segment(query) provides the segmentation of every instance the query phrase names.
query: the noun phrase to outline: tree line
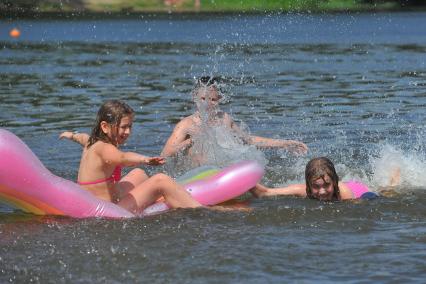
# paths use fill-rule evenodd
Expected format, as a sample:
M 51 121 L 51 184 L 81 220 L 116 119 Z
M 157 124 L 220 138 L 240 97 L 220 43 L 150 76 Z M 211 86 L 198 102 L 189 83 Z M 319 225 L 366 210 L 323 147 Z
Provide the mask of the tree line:
M 4 13 L 5 12 L 12 11 L 20 13 L 37 12 L 44 12 L 47 7 L 49 11 L 63 11 L 64 8 L 74 10 L 84 11 L 86 7 L 85 6 L 84 0 L 2 0 L 0 3 L 0 11 Z M 383 4 L 392 3 L 401 7 L 401 8 L 418 7 L 422 6 L 426 7 L 426 0 L 357 0 L 355 1 L 361 4 L 378 5 Z M 159 8 L 166 2 L 162 0 L 158 0 Z M 198 2 L 200 2 L 202 7 L 203 2 L 214 1 L 212 0 L 202 0 Z M 328 0 L 317 0 L 323 2 L 328 2 Z M 299 2 L 300 4 L 300 0 L 295 0 L 294 3 Z M 143 0 L 135 1 L 136 2 L 143 2 Z M 352 2 L 354 0 L 347 0 L 348 2 Z M 346 0 L 342 0 L 342 4 L 343 2 Z M 280 2 L 279 0 L 276 2 Z

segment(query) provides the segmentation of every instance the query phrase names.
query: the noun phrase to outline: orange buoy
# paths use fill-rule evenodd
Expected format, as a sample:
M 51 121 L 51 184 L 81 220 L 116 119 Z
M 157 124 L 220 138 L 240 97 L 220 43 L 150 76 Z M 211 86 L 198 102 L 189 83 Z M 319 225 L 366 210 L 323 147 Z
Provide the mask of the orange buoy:
M 14 29 L 10 30 L 9 35 L 14 38 L 18 38 L 19 37 L 21 33 L 17 28 L 12 28 Z

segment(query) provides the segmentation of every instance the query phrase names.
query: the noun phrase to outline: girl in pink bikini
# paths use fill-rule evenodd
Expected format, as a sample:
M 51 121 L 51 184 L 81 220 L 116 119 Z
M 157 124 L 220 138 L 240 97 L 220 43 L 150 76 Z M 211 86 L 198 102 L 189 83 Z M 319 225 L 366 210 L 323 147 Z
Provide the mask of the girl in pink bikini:
M 83 150 L 78 175 L 78 182 L 83 188 L 88 190 L 96 196 L 101 199 L 116 203 L 122 207 L 134 213 L 141 211 L 148 206 L 154 203 L 158 198 L 163 197 L 168 205 L 173 208 L 190 208 L 202 206 L 191 197 L 189 193 L 168 176 L 164 174 L 157 174 L 149 178 L 142 169 L 136 168 L 122 178 L 121 173 L 121 167 L 137 166 L 141 164 L 152 165 L 161 165 L 166 161 L 161 157 L 149 157 L 133 152 L 123 152 L 118 149 L 127 139 L 130 135 L 134 116 L 133 108 L 120 101 L 112 100 L 104 103 L 100 108 L 98 112 L 95 125 L 90 135 L 83 133 L 75 133 L 67 131 L 60 134 L 60 138 L 66 138 L 83 145 Z
M 258 184 L 251 192 L 257 197 L 283 195 L 290 195 L 306 197 L 326 201 L 330 201 L 378 197 L 375 193 L 369 191 L 368 187 L 362 183 L 356 181 L 340 182 L 333 163 L 327 157 L 321 157 L 310 160 L 306 166 L 305 173 L 305 184 L 295 184 L 285 187 L 272 189 Z

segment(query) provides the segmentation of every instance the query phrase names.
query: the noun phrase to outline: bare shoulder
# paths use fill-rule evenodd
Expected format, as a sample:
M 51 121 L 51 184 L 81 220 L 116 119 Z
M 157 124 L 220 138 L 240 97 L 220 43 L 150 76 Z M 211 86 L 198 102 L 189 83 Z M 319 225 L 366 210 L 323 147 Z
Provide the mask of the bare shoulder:
M 188 116 L 182 119 L 177 125 L 178 126 L 184 127 L 187 126 L 187 127 L 191 126 L 196 122 L 196 118 L 195 115 L 192 115 Z
M 90 148 L 93 148 L 93 152 L 94 151 L 99 154 L 115 152 L 116 151 L 118 151 L 118 148 L 112 144 L 101 141 L 97 141 L 97 142 L 93 144 Z
M 353 194 L 351 189 L 343 182 L 339 182 L 338 185 L 340 193 L 340 197 L 342 200 L 353 199 Z
M 182 120 L 177 123 L 174 129 L 174 131 L 178 131 L 181 132 L 186 130 L 192 127 L 195 123 L 194 117 L 192 115 L 187 117 L 186 117 L 182 119 Z

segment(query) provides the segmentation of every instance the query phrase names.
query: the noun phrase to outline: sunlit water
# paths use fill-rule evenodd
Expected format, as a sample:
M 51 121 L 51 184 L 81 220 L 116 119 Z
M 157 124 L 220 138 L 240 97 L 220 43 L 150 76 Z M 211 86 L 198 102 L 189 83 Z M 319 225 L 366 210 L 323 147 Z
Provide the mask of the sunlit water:
M 426 71 L 426 13 L 394 14 L 242 16 L 236 17 L 142 17 L 128 20 L 0 21 L 0 127 L 10 130 L 23 139 L 52 173 L 75 181 L 81 148 L 71 142 L 57 140 L 58 134 L 65 130 L 89 131 L 99 106 L 105 99 L 123 99 L 137 111 L 133 134 L 125 149 L 157 156 L 176 123 L 194 111 L 190 93 L 196 77 L 202 75 L 220 75 L 225 77 L 225 102 L 220 106 L 252 133 L 267 137 L 297 139 L 305 142 L 311 148 L 307 156 L 294 156 L 283 150 L 266 150 L 262 153 L 268 162 L 263 183 L 272 187 L 303 180 L 304 165 L 312 156 L 325 155 L 333 159 L 342 179 L 356 178 L 364 181 L 374 190 L 387 184 L 392 167 L 401 167 L 401 185 L 394 196 L 368 201 L 325 204 L 316 201 L 294 198 L 248 199 L 251 211 L 219 212 L 207 210 L 179 210 L 152 217 L 130 220 L 81 220 L 27 215 L 0 206 L 0 282 L 208 282 L 285 282 L 290 281 L 359 282 L 423 282 L 426 275 L 425 177 L 426 159 L 425 139 Z M 22 36 L 16 40 L 8 39 L 7 31 L 14 26 L 21 28 Z M 164 169 L 146 168 L 150 174 Z

